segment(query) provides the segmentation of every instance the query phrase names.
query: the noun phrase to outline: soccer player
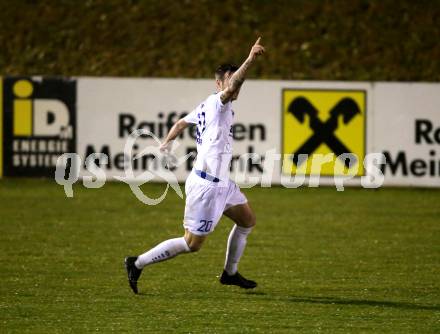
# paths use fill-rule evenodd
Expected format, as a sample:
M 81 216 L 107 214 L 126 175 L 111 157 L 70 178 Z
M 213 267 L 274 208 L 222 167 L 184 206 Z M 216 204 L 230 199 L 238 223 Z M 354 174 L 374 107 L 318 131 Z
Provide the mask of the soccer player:
M 183 223 L 185 230 L 184 236 L 164 241 L 138 257 L 125 257 L 125 263 L 129 284 L 134 293 L 138 293 L 137 282 L 144 267 L 152 264 L 170 259 L 182 253 L 199 251 L 208 234 L 212 232 L 223 214 L 235 222 L 228 238 L 224 270 L 219 282 L 226 285 L 235 285 L 248 289 L 257 287 L 257 283 L 242 276 L 238 271 L 238 264 L 245 248 L 247 237 L 255 225 L 255 216 L 244 195 L 236 184 L 228 178 L 230 163 L 232 156 L 232 128 L 234 113 L 232 109 L 232 101 L 236 100 L 248 69 L 257 57 L 264 53 L 265 49 L 260 43 L 261 37 L 256 42 L 252 47 L 249 56 L 239 68 L 228 64 L 222 65 L 215 71 L 215 80 L 217 88 L 217 93 L 210 96 L 189 114 L 174 124 L 160 148 L 164 152 L 168 152 L 172 142 L 189 124 L 196 124 L 197 157 L 194 166 L 185 183 L 186 203 Z

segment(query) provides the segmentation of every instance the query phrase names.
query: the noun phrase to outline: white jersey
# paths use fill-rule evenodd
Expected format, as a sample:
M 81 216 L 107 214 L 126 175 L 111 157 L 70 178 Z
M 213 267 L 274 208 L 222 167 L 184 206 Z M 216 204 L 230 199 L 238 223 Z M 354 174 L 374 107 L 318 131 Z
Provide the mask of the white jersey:
M 220 98 L 221 92 L 211 95 L 183 119 L 188 123 L 192 123 L 197 125 L 196 135 L 197 149 L 197 157 L 194 166 L 194 170 L 204 172 L 223 181 L 229 178 L 229 169 L 232 156 L 233 132 L 232 127 L 234 114 L 232 110 L 232 103 L 230 102 L 223 104 Z
M 247 203 L 247 199 L 236 184 L 229 177 L 229 169 L 232 156 L 232 146 L 233 136 L 232 127 L 234 114 L 231 107 L 231 102 L 223 104 L 220 99 L 221 92 L 210 96 L 183 119 L 189 123 L 197 124 L 196 138 L 197 146 L 197 157 L 192 171 L 188 177 L 185 184 L 186 199 L 185 203 L 184 228 L 196 235 L 207 235 L 213 231 L 225 211 L 234 206 Z

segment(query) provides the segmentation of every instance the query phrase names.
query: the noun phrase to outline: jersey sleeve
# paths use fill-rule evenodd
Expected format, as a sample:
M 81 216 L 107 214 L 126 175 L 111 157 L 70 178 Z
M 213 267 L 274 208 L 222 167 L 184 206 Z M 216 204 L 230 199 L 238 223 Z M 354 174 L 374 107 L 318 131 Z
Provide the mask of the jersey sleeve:
M 197 124 L 198 120 L 197 113 L 198 107 L 192 111 L 184 117 L 183 118 L 186 123 Z

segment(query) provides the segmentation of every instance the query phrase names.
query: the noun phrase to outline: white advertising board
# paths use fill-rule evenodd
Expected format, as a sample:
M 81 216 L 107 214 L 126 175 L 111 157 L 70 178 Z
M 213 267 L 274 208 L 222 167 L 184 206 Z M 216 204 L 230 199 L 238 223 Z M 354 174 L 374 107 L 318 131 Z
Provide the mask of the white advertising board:
M 241 183 L 249 183 L 250 178 L 262 179 L 264 162 L 268 151 L 278 154 L 291 154 L 305 142 L 315 139 L 318 144 L 303 151 L 311 156 L 317 153 L 324 154 L 333 153 L 333 147 L 342 146 L 361 156 L 371 151 L 367 140 L 371 135 L 372 126 L 368 109 L 372 104 L 371 83 L 271 81 L 247 80 L 243 87 L 238 100 L 233 104 L 234 116 L 234 158 L 232 164 L 232 174 L 247 172 Z M 216 90 L 214 80 L 90 78 L 79 78 L 77 83 L 78 131 L 77 151 L 83 160 L 91 153 L 106 153 L 109 158 L 108 164 L 103 167 L 108 177 L 124 176 L 124 146 L 130 133 L 137 128 L 143 128 L 152 132 L 162 141 L 172 124 L 185 114 L 189 112 Z M 180 145 L 176 152 L 177 157 L 195 150 L 195 139 L 188 128 L 179 140 Z M 267 168 L 272 183 L 280 184 L 281 166 L 280 160 L 275 159 L 273 171 Z M 333 170 L 337 162 L 327 166 L 322 175 L 320 184 L 333 184 Z M 184 181 L 191 169 L 190 162 L 181 165 L 174 171 L 179 181 Z M 145 159 L 132 166 L 135 172 L 140 173 L 146 169 L 154 169 L 151 161 Z M 135 153 L 140 152 L 145 146 L 156 145 L 152 139 L 139 138 L 135 146 Z M 261 163 L 252 163 L 247 159 L 237 160 L 239 156 L 246 153 L 256 153 L 262 157 Z M 345 115 L 347 107 L 337 105 L 347 100 L 353 101 L 356 111 L 349 117 Z M 360 177 L 365 171 L 360 162 L 355 177 L 346 184 L 360 184 Z M 314 116 L 300 103 L 297 107 L 294 102 L 300 102 L 303 97 L 307 100 L 315 111 Z M 332 110 L 336 110 L 334 127 L 330 123 Z M 320 124 L 317 128 L 312 126 L 312 117 Z M 81 171 L 81 176 L 90 175 L 84 167 Z
M 387 161 L 384 169 L 385 185 L 433 186 L 440 187 L 440 84 L 382 83 L 375 83 L 374 88 L 374 121 L 372 141 L 374 150 L 385 154 Z
M 405 186 L 440 187 L 440 84 L 433 83 L 293 81 L 247 80 L 242 88 L 238 100 L 233 102 L 234 124 L 231 130 L 234 140 L 231 177 L 243 186 L 283 184 L 294 176 L 300 176 L 304 184 L 312 186 L 337 184 L 343 178 L 345 185 L 360 185 L 371 176 L 379 176 L 383 171 L 384 185 Z M 1 80 L 3 103 L 0 119 L 3 123 L 0 162 L 0 176 L 50 176 L 54 174 L 57 158 L 63 153 L 77 153 L 81 160 L 80 176 L 89 179 L 99 175 L 85 165 L 86 158 L 92 154 L 103 153 L 100 167 L 107 179 L 134 178 L 141 174 L 154 181 L 165 181 L 157 171 L 169 158 L 159 154 L 159 159 L 154 159 L 160 143 L 176 121 L 194 109 L 215 91 L 215 80 L 134 78 L 78 78 L 8 77 Z M 180 136 L 175 156 L 182 159 L 172 171 L 179 182 L 184 181 L 191 170 L 196 150 L 196 126 L 191 126 Z M 26 110 L 20 110 L 14 90 L 32 91 L 35 86 L 39 91 L 28 99 Z M 130 134 L 137 129 L 147 130 L 157 138 L 143 136 L 132 142 L 132 152 L 127 154 L 127 145 Z M 382 155 L 384 163 L 379 170 L 377 162 L 368 159 L 372 154 Z M 127 167 L 131 168 L 134 174 L 127 174 Z M 94 167 L 93 160 L 89 160 L 89 167 Z

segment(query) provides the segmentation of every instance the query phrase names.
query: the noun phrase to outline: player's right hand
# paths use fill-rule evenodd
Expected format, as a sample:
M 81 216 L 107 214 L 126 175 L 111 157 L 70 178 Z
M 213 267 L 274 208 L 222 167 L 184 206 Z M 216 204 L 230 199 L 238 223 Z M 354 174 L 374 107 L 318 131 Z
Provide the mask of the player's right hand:
M 170 149 L 170 142 L 165 142 L 161 144 L 159 150 L 163 153 L 169 153 Z
M 250 52 L 249 57 L 250 58 L 253 60 L 258 56 L 264 54 L 265 50 L 265 48 L 260 44 L 261 38 L 262 37 L 259 37 L 253 46 Z

